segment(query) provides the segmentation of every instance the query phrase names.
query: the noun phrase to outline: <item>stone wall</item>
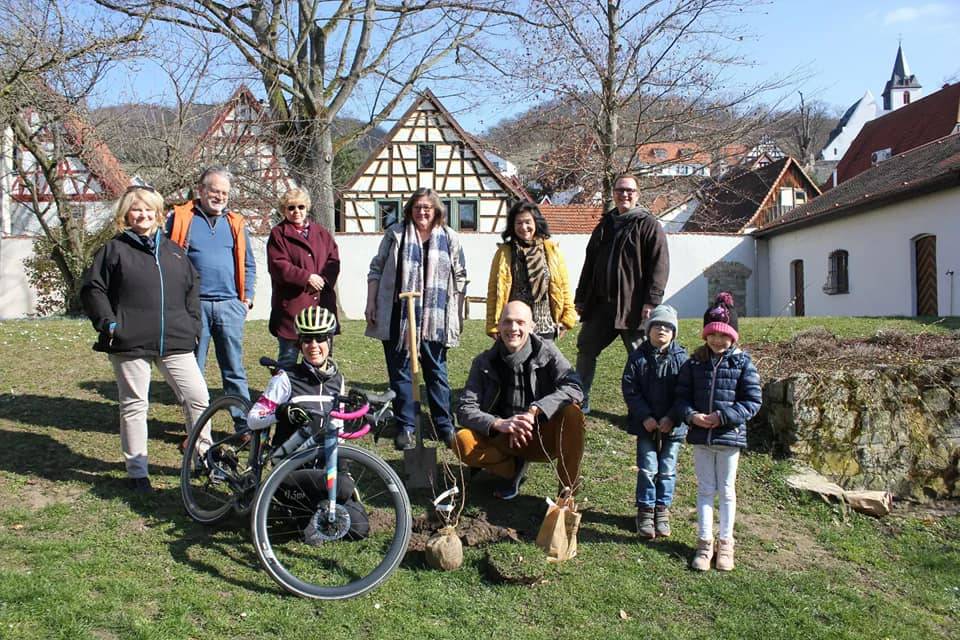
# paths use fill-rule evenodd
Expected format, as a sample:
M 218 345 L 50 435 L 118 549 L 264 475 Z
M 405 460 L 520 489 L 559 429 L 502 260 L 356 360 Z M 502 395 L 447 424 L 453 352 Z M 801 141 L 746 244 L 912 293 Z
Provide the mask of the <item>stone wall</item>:
M 768 383 L 764 389 L 764 407 L 756 421 L 756 435 L 770 438 L 776 452 L 799 458 L 835 480 L 844 488 L 857 487 L 892 491 L 899 496 L 920 499 L 960 495 L 960 360 L 943 361 L 816 374 L 804 374 Z

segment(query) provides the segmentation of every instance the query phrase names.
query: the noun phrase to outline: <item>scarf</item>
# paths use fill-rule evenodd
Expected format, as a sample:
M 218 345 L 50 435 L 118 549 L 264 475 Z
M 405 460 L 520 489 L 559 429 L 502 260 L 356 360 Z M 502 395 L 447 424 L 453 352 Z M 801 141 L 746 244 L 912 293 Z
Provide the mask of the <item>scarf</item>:
M 428 244 L 427 255 L 423 256 L 423 248 L 414 223 L 410 221 L 405 224 L 398 270 L 401 274 L 400 293 L 419 292 L 423 295 L 415 299 L 415 321 L 419 327 L 419 340 L 444 344 L 447 340 L 447 305 L 449 293 L 448 289 L 452 271 L 452 262 L 449 238 L 442 226 L 436 226 L 432 229 Z M 397 347 L 399 351 L 406 351 L 405 339 L 408 332 L 408 302 L 400 300 L 400 320 Z M 426 260 L 426 273 L 422 266 Z
M 527 243 L 515 238 L 511 244 L 511 264 L 512 276 L 515 281 L 528 284 L 532 302 L 538 302 L 544 299 L 548 291 L 548 270 L 543 239 L 535 237 L 532 242 Z M 521 286 L 517 288 L 521 290 L 526 287 Z
M 500 410 L 503 416 L 510 416 L 524 412 L 533 400 L 528 378 L 525 374 L 525 365 L 532 354 L 532 346 L 529 338 L 522 348 L 514 353 L 509 352 L 499 339 L 496 343 L 498 356 L 501 364 L 500 368 L 502 377 L 503 387 Z

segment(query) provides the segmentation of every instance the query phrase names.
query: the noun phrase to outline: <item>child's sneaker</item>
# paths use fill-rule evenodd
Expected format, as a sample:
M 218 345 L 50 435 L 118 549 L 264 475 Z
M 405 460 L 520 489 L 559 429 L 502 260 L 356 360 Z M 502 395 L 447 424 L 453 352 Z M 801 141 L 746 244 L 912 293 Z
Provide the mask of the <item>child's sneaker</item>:
M 730 571 L 734 569 L 734 550 L 735 542 L 733 538 L 728 540 L 720 539 L 718 542 L 716 558 L 716 569 L 719 571 Z
M 655 513 L 653 507 L 643 506 L 639 506 L 636 518 L 636 527 L 638 535 L 643 539 L 652 540 L 656 537 L 654 518 Z
M 699 539 L 697 545 L 697 549 L 694 557 L 691 563 L 691 568 L 698 571 L 709 571 L 711 561 L 714 551 L 714 544 L 712 539 L 708 540 Z
M 665 538 L 670 537 L 671 533 L 669 508 L 664 505 L 657 505 L 655 508 L 655 513 L 654 515 L 656 536 Z

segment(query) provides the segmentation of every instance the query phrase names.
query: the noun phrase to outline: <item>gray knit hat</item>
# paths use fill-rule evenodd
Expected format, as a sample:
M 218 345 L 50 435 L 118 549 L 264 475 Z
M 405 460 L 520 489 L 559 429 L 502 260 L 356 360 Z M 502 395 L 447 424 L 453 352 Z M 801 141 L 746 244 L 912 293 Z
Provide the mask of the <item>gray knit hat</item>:
M 645 332 L 649 332 L 649 328 L 652 323 L 658 323 L 671 326 L 674 334 L 678 332 L 678 318 L 676 309 L 669 305 L 662 304 L 655 307 L 652 311 L 649 317 L 645 322 L 643 326 Z

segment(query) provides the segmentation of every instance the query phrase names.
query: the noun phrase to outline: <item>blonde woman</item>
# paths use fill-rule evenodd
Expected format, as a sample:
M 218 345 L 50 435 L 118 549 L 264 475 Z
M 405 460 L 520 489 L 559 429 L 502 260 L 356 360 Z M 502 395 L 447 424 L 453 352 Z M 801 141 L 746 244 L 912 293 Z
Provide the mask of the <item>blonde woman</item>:
M 317 305 L 336 315 L 337 303 L 335 288 L 340 269 L 339 251 L 333 236 L 321 225 L 309 222 L 311 200 L 308 191 L 293 187 L 282 196 L 279 207 L 284 219 L 272 229 L 267 246 L 267 262 L 272 285 L 271 312 L 268 330 L 278 339 L 278 361 L 283 368 L 289 369 L 296 365 L 300 350 L 294 319 L 302 309 Z
M 208 391 L 194 354 L 200 330 L 199 279 L 184 251 L 159 232 L 164 210 L 163 198 L 151 187 L 131 186 L 122 197 L 117 205 L 116 222 L 119 232 L 98 251 L 84 277 L 80 294 L 84 309 L 100 336 L 93 350 L 107 352 L 117 380 L 119 398 L 121 447 L 131 488 L 135 493 L 151 493 L 147 460 L 147 409 L 152 363 L 156 365 L 182 405 L 188 432 L 208 404 Z

